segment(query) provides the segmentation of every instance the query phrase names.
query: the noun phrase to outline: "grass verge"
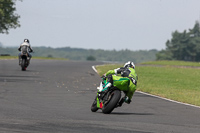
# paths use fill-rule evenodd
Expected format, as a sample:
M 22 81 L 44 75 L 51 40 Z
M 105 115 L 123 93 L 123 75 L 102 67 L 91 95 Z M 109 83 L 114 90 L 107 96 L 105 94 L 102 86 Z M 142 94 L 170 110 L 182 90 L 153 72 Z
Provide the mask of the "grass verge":
M 136 71 L 138 75 L 139 78 L 138 83 L 137 90 L 163 97 L 181 102 L 195 105 L 200 106 L 200 81 L 199 83 L 200 75 L 200 69 L 188 68 L 180 68 L 169 66 L 160 67 L 148 66 L 136 66 Z M 97 66 L 96 68 L 100 76 L 106 72 L 111 69 L 113 69 L 123 66 L 121 65 L 106 65 L 104 66 Z M 176 65 L 180 65 L 178 61 Z
M 0 56 L 0 59 L 3 59 L 1 60 L 6 59 L 17 59 L 19 57 L 15 56 Z
M 33 59 L 40 59 L 53 60 L 69 60 L 66 58 L 59 58 L 47 57 L 33 57 Z
M 196 67 L 200 67 L 200 62 L 196 62 L 182 61 L 150 61 L 152 62 L 147 62 L 141 63 L 139 64 L 146 65 L 158 65 L 173 66 L 187 66 Z

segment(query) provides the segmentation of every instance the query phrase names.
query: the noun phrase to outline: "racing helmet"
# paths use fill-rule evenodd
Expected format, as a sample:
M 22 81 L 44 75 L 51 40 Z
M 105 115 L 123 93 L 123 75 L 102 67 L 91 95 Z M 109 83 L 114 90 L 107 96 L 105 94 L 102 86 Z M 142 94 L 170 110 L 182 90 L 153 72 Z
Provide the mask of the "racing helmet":
M 24 43 L 25 42 L 29 43 L 29 40 L 28 39 L 24 39 Z
M 127 68 L 128 67 L 135 68 L 135 66 L 133 62 L 129 61 L 126 63 L 125 63 L 124 67 Z

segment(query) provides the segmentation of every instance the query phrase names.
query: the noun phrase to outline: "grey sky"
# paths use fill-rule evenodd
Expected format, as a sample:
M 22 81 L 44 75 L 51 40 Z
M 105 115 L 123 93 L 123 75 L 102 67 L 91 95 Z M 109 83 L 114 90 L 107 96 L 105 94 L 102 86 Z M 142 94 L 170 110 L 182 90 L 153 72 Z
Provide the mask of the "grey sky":
M 158 50 L 165 49 L 165 42 L 169 39 L 171 39 L 171 33 L 176 30 L 181 32 L 190 28 L 193 28 L 196 20 L 200 21 L 200 0 L 25 0 L 22 2 L 17 2 L 16 8 L 18 9 L 16 13 L 21 16 L 20 21 L 21 27 L 19 28 L 10 30 L 8 35 L 4 34 L 0 34 L 0 41 L 5 46 L 18 46 L 22 42 L 24 38 L 28 38 L 30 40 L 32 47 L 37 46 L 64 47 L 94 49 L 119 50 L 123 49 L 138 50 L 145 50 L 156 49 Z

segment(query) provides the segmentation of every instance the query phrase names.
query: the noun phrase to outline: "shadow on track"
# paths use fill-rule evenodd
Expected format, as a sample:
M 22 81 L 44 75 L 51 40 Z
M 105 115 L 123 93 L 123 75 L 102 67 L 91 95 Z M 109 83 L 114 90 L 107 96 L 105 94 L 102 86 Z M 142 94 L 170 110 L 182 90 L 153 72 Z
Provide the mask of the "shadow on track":
M 113 112 L 108 115 L 155 115 L 152 113 L 135 113 L 121 112 Z M 101 112 L 96 112 L 94 113 L 99 113 L 104 114 Z
M 111 115 L 155 115 L 151 113 L 134 113 L 120 112 L 112 112 Z

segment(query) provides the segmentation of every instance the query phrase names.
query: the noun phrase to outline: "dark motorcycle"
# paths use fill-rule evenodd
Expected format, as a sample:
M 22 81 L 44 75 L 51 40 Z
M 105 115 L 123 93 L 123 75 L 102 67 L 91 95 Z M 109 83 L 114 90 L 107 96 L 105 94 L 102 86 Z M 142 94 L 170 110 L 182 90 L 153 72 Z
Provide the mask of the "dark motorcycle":
M 106 81 L 106 80 L 102 78 L 103 80 L 100 84 L 100 86 L 96 88 L 98 89 L 97 96 L 96 96 L 94 101 L 91 107 L 91 111 L 94 112 L 95 112 L 99 109 L 101 109 L 103 113 L 107 114 L 111 113 L 114 109 L 114 108 L 121 107 L 124 101 L 125 97 L 120 98 L 122 97 L 121 92 L 118 88 L 113 86 L 113 87 L 108 88 L 108 90 L 102 92 L 103 89 L 105 85 Z
M 30 63 L 30 59 L 28 51 L 28 47 L 27 46 L 23 46 L 21 49 L 21 54 L 19 58 L 20 58 L 20 63 L 21 69 L 22 71 L 26 71 L 26 69 L 29 65 Z

